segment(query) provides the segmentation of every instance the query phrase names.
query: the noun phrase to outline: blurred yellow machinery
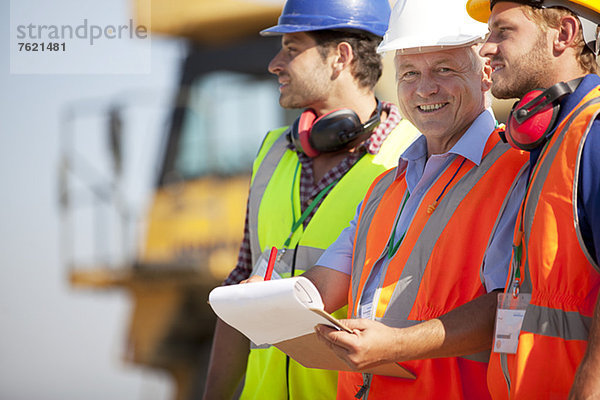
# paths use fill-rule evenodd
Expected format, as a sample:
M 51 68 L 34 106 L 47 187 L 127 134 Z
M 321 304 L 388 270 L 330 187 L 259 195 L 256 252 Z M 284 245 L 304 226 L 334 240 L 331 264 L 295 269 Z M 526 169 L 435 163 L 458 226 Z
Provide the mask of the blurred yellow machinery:
M 208 292 L 222 281 L 235 264 L 242 235 L 251 161 L 267 126 L 253 126 L 253 121 L 260 116 L 261 102 L 255 98 L 271 84 L 269 97 L 277 116 L 263 115 L 263 121 L 282 123 L 292 118 L 277 107 L 276 81 L 268 77 L 267 64 L 279 46 L 279 39 L 259 38 L 258 31 L 277 22 L 284 1 L 251 0 L 133 0 L 137 24 L 149 27 L 153 33 L 188 39 L 187 55 L 181 66 L 178 92 L 172 109 L 168 131 L 160 151 L 161 159 L 150 208 L 144 219 L 145 230 L 140 248 L 132 259 L 115 266 L 102 262 L 77 261 L 68 254 L 76 250 L 73 216 L 76 207 L 70 175 L 75 163 L 68 144 L 63 144 L 61 183 L 61 202 L 63 218 L 63 251 L 66 255 L 71 286 L 85 289 L 126 289 L 130 295 L 133 304 L 124 360 L 140 365 L 168 371 L 174 377 L 175 399 L 181 400 L 200 397 L 215 318 L 207 302 Z M 225 134 L 218 108 L 211 102 L 222 103 L 226 113 L 238 113 L 243 125 L 229 127 L 243 134 L 262 129 L 252 139 L 226 138 L 227 148 L 219 147 L 218 137 Z M 123 165 L 120 142 L 124 124 L 121 109 L 110 109 L 110 136 L 116 171 Z M 211 88 L 206 78 L 212 76 L 212 82 L 222 80 L 221 86 L 240 86 L 233 101 L 219 98 L 219 88 Z M 107 192 L 94 187 L 95 195 L 102 198 L 111 196 Z M 227 71 L 231 76 L 213 78 L 216 71 Z M 252 119 L 243 113 L 254 114 Z

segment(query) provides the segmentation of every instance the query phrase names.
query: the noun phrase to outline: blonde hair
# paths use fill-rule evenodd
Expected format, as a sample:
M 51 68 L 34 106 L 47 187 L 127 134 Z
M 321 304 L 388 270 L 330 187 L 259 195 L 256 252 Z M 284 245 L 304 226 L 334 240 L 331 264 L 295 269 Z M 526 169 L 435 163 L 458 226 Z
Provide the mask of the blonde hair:
M 567 9 L 562 7 L 555 7 L 542 9 L 529 6 L 523 6 L 523 11 L 528 18 L 538 25 L 543 32 L 547 32 L 551 28 L 557 29 L 560 25 L 560 19 L 565 16 L 571 16 L 578 17 L 574 13 Z M 577 59 L 582 70 L 587 73 L 598 73 L 599 67 L 597 59 L 593 52 L 589 49 L 584 40 L 580 21 L 579 23 L 579 31 L 575 49 L 577 52 Z

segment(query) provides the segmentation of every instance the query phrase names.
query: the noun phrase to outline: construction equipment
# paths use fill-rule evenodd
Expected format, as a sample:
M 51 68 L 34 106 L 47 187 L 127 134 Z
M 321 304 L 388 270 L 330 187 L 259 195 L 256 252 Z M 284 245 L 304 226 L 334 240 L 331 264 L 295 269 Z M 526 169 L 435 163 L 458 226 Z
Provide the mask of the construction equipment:
M 133 304 L 124 359 L 129 362 L 170 372 L 175 380 L 175 400 L 197 398 L 201 393 L 215 319 L 214 315 L 207 303 L 208 291 L 220 284 L 235 265 L 243 231 L 244 214 L 252 160 L 267 129 L 289 122 L 295 115 L 283 111 L 277 104 L 277 83 L 267 72 L 268 61 L 279 49 L 279 38 L 260 38 L 257 32 L 276 23 L 284 1 L 204 0 L 136 0 L 136 24 L 150 27 L 152 32 L 188 39 L 187 55 L 181 67 L 178 93 L 173 103 L 168 131 L 160 149 L 160 163 L 149 211 L 141 217 L 145 230 L 140 239 L 131 236 L 137 224 L 123 194 L 121 180 L 129 154 L 123 148 L 124 137 L 128 134 L 125 113 L 126 104 L 118 103 L 102 108 L 108 123 L 108 148 L 112 159 L 110 167 L 100 171 L 80 154 L 75 143 L 77 119 L 95 107 L 84 109 L 79 104 L 67 108 L 63 121 L 62 154 L 60 185 L 63 253 L 72 287 L 87 289 L 125 289 L 130 293 Z M 81 227 L 77 219 L 90 203 L 93 225 L 87 257 L 80 257 Z M 103 249 L 112 245 L 122 248 L 119 256 L 107 256 Z

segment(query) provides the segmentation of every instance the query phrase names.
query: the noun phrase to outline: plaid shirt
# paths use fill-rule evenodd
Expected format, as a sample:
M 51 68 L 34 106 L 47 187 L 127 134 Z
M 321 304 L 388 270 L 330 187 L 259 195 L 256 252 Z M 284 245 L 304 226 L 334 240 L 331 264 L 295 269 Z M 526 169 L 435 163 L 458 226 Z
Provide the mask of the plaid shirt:
M 391 103 L 382 102 L 382 110 L 388 113 L 387 117 L 361 146 L 358 151 L 350 153 L 337 165 L 328 171 L 318 183 L 314 184 L 313 159 L 298 151 L 291 142 L 288 147 L 292 150 L 297 152 L 301 164 L 300 187 L 301 213 L 307 208 L 318 193 L 330 184 L 342 178 L 359 159 L 367 152 L 371 154 L 377 154 L 383 142 L 400 121 L 401 117 L 396 106 Z M 225 285 L 236 284 L 249 277 L 253 267 L 252 261 L 248 223 L 248 209 L 247 207 L 245 222 L 244 235 L 238 257 L 237 265 L 231 272 L 224 282 Z M 303 224 L 305 228 L 321 204 L 319 203 L 307 217 Z

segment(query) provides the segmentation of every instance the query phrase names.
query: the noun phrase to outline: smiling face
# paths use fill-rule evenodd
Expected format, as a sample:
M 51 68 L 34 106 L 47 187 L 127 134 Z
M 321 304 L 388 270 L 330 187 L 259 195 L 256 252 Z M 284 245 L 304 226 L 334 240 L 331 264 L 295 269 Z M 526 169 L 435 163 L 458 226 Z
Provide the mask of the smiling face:
M 282 48 L 269 64 L 268 70 L 273 74 L 277 75 L 280 85 L 279 89 L 280 93 L 279 103 L 283 108 L 318 108 L 319 104 L 326 101 L 330 92 L 332 71 L 331 65 L 319 53 L 315 40 L 304 32 L 286 34 L 282 35 Z
M 511 98 L 520 98 L 531 90 L 539 88 L 545 88 L 552 85 L 549 72 L 552 65 L 552 49 L 549 43 L 548 34 L 540 30 L 537 24 L 527 18 L 523 11 L 523 6 L 510 2 L 499 2 L 494 7 L 489 21 L 490 33 L 488 40 L 482 47 L 480 53 L 484 57 L 489 58 L 492 69 L 492 93 L 495 97 L 504 99 Z
M 399 105 L 403 115 L 427 138 L 429 154 L 438 154 L 448 151 L 465 132 L 471 124 L 485 108 L 485 92 L 490 88 L 489 67 L 485 67 L 472 48 L 467 47 L 429 53 L 405 55 L 398 53 L 395 58 L 397 78 L 397 89 Z

